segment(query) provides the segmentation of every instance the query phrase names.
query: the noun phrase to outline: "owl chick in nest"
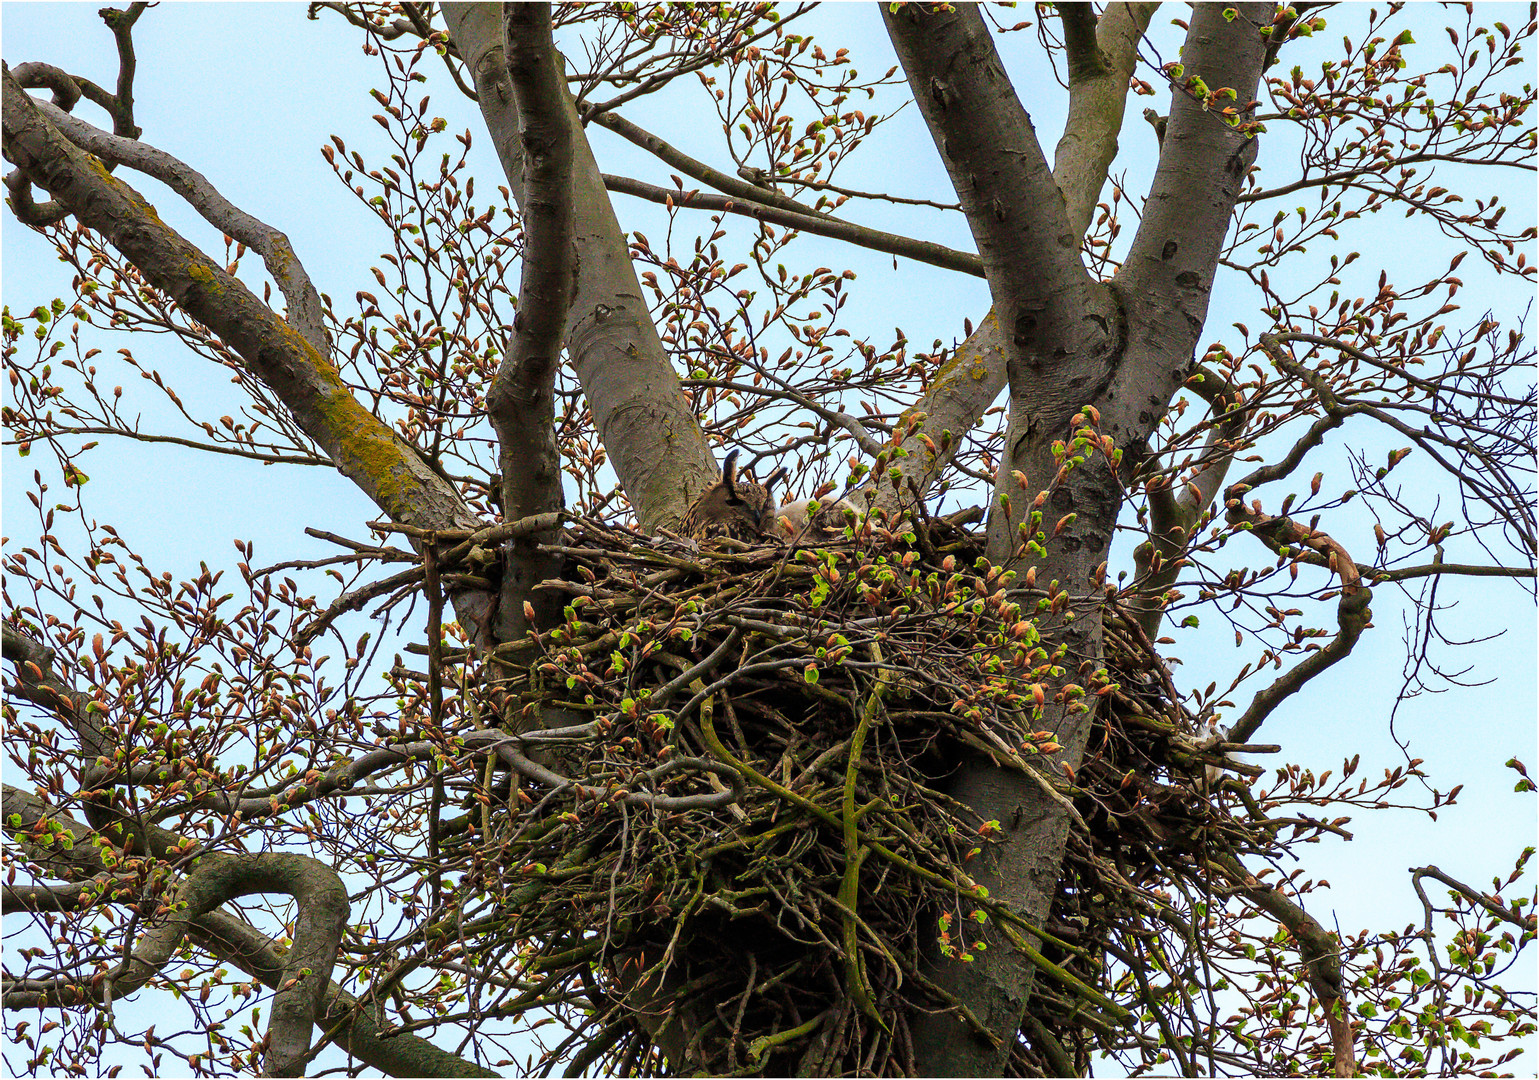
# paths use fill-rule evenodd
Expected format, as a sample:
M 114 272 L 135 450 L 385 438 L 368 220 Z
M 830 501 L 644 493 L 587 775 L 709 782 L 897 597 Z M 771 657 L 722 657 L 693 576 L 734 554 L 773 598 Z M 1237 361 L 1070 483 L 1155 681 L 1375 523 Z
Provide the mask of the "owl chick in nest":
M 777 512 L 777 525 L 781 534 L 789 540 L 798 541 L 805 539 L 813 541 L 826 540 L 840 535 L 846 524 L 846 511 L 852 514 L 857 513 L 855 505 L 847 499 L 840 499 L 827 502 L 817 499 L 800 499 L 780 506 Z

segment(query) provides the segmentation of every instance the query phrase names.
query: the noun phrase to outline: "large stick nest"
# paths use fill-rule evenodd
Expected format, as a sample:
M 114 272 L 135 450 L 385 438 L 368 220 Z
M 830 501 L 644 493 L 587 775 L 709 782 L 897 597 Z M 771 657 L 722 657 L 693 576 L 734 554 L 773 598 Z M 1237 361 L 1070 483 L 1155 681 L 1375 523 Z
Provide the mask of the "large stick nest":
M 587 1007 L 576 1064 L 630 1076 L 675 1068 L 718 1074 L 904 1074 L 914 1069 L 909 1024 L 916 1010 L 950 1009 L 976 1028 L 978 1022 L 931 981 L 936 965 L 975 963 L 987 923 L 998 948 L 1021 948 L 1036 969 L 1030 1012 L 1012 1053 L 1011 1071 L 1044 1076 L 1083 1066 L 1092 1050 L 1135 1043 L 1137 987 L 1120 965 L 1132 926 L 1165 905 L 1169 888 L 1201 887 L 1204 848 L 1220 835 L 1230 851 L 1269 845 L 1205 791 L 1223 757 L 1202 745 L 1154 649 L 1110 593 L 1102 600 L 1104 665 L 1081 684 L 1037 636 L 1035 618 L 1068 603 L 988 567 L 978 538 L 950 523 L 928 520 L 896 537 L 867 521 L 828 541 L 752 546 L 725 539 L 696 544 L 575 520 L 553 548 L 567 558 L 568 580 L 539 586 L 566 594 L 565 622 L 465 673 L 479 699 L 518 737 L 499 749 L 516 782 L 488 771 L 468 828 L 443 842 L 477 845 L 476 870 L 461 888 L 497 903 L 497 916 L 454 930 L 466 949 L 520 947 L 501 961 L 515 970 L 523 1004 Z M 972 880 L 1002 823 L 979 821 L 944 792 L 961 754 L 981 752 L 1005 768 L 1031 774 L 1075 815 L 1057 898 L 1045 926 L 1029 926 Z M 1093 711 L 1089 748 L 1070 778 L 1043 710 Z

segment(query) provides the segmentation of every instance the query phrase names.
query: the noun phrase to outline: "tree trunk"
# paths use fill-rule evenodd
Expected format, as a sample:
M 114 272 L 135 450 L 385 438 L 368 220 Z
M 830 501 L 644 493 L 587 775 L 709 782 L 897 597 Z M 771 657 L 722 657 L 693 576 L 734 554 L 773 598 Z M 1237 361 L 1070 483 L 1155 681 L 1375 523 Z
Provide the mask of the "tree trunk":
M 653 323 L 629 255 L 628 247 L 574 106 L 568 101 L 567 113 L 571 131 L 577 280 L 567 319 L 566 349 L 610 461 L 645 530 L 678 523 L 692 500 L 719 477 L 719 471 Z M 474 77 L 482 112 L 511 188 L 521 208 L 525 198 L 520 121 L 507 73 L 498 4 L 451 3 L 443 5 L 449 32 Z
M 1067 800 L 1044 789 L 1074 777 L 1094 718 L 1076 700 L 1102 662 L 1101 609 L 1107 556 L 1126 481 L 1189 369 L 1223 238 L 1255 145 L 1179 89 L 1152 198 L 1126 269 L 1109 288 L 1090 281 L 1079 258 L 1080 234 L 975 6 L 928 14 L 910 7 L 882 10 L 905 72 L 965 209 L 991 286 L 1009 384 L 1010 406 L 1004 458 L 997 474 L 989 525 L 989 560 L 1025 571 L 1028 599 L 1058 595 L 1038 627 L 1054 665 L 1043 682 L 1048 701 L 1036 723 L 1054 732 L 1062 749 L 1039 779 L 1006 772 L 980 754 L 965 759 L 950 782 L 951 793 L 983 819 L 1001 822 L 1004 837 L 974 877 L 1033 926 L 1043 924 L 1055 893 L 1070 821 Z M 916 1063 L 926 1075 L 998 1075 L 1004 1070 L 1030 997 L 1034 969 L 995 929 L 988 928 L 989 948 L 968 965 L 931 956 L 934 980 L 969 1008 L 998 1041 L 979 1040 L 949 1011 L 918 1017 L 914 1029 Z M 1201 74 L 1210 88 L 1234 87 L 1240 105 L 1252 100 L 1261 69 L 1267 5 L 1245 5 L 1231 22 L 1216 5 L 1197 9 L 1183 56 L 1189 75 Z

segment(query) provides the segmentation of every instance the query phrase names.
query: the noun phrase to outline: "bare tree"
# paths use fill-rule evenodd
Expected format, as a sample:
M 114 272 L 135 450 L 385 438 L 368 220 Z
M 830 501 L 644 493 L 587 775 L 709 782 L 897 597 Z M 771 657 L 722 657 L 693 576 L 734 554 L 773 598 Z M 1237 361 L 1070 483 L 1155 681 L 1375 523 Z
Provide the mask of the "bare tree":
M 136 4 L 100 13 L 117 41 L 121 75 L 112 91 L 42 61 L 5 67 L 3 127 L 10 211 L 48 238 L 74 273 L 73 295 L 4 318 L 10 444 L 56 462 L 32 482 L 38 539 L 6 545 L 7 752 L 25 783 L 5 786 L 8 954 L 1 1001 L 29 1070 L 92 1072 L 113 1045 L 142 1044 L 154 1070 L 302 1075 L 330 1043 L 358 1070 L 436 1077 L 542 1071 L 1079 1076 L 1104 1054 L 1139 1072 L 1472 1071 L 1532 1029 L 1526 1002 L 1498 978 L 1536 931 L 1532 900 L 1504 899 L 1533 849 L 1489 892 L 1422 865 L 1409 882 L 1427 914 L 1422 933 L 1344 936 L 1320 924 L 1281 858 L 1349 823 L 1344 808 L 1446 807 L 1413 758 L 1373 782 L 1242 762 L 1268 717 L 1371 631 L 1373 588 L 1399 588 L 1411 613 L 1406 691 L 1451 678 L 1436 589 L 1450 577 L 1534 580 L 1534 356 L 1520 311 L 1450 322 L 1468 253 L 1489 277 L 1534 278 L 1532 215 L 1434 182 L 1476 168 L 1534 171 L 1531 7 L 1519 28 L 1476 8 L 1448 29 L 1456 62 L 1418 72 L 1397 10 L 1330 14 L 1358 22 L 1315 80 L 1289 59 L 1326 26 L 1325 5 L 1197 4 L 1173 60 L 1159 55 L 1153 4 L 1047 5 L 1011 27 L 976 5 L 881 4 L 896 67 L 873 80 L 813 39 L 811 6 L 312 4 L 311 17 L 346 18 L 385 65 L 376 118 L 395 148 L 380 164 L 333 136 L 325 160 L 378 222 L 389 249 L 350 305 L 318 290 L 286 235 L 239 209 L 134 122 Z M 87 512 L 87 453 L 101 438 L 161 442 L 269 463 L 335 468 L 376 504 L 380 519 L 307 529 L 340 553 L 257 568 L 244 541 L 234 593 L 212 565 L 177 583 Z M 844 325 L 853 272 L 791 272 L 806 233 L 986 280 L 993 307 L 924 353 Z M 861 111 L 880 91 L 918 109 L 954 190 L 934 198 L 856 190 L 833 175 L 891 115 Z M 1314 252 L 1387 209 L 1458 248 L 1445 273 L 1405 285 L 1386 257 L 1374 291 L 1350 296 L 1345 257 Z M 227 372 L 249 399 L 240 416 L 203 417 L 125 347 L 110 361 L 92 339 L 166 333 Z M 1170 671 L 1165 624 L 1202 608 L 1254 651 L 1226 688 L 1183 693 Z M 677 535 L 701 494 L 766 493 L 783 466 L 801 495 L 837 504 L 711 539 Z M 665 88 L 722 124 L 721 168 L 699 160 L 639 124 Z M 850 211 L 874 201 L 964 215 L 976 252 L 862 226 Z M 124 176 L 154 176 L 228 238 L 220 260 L 178 235 Z M 114 1004 L 146 987 L 177 994 L 195 1025 L 175 1036 L 123 1032 Z M 587 136 L 597 125 L 671 168 L 672 187 L 601 171 Z M 1263 330 L 1214 337 L 1209 300 L 1222 276 L 1258 290 Z M 1061 85 L 1069 117 L 1051 160 L 1011 80 Z M 190 428 L 147 432 L 108 372 L 137 370 Z M 435 81 L 477 102 L 484 132 L 452 135 L 416 84 Z M 665 245 L 623 229 L 614 193 L 662 203 L 671 225 Z M 477 206 L 466 152 L 487 135 L 502 166 L 498 199 Z M 1256 165 L 1285 128 L 1303 149 L 1290 179 L 1267 187 Z M 408 630 L 407 659 L 346 628 L 365 609 Z M 564 1038 L 521 1063 L 507 1039 L 555 1016 Z M 1158 157 L 1141 196 L 1112 175 L 1119 156 Z M 998 44 L 1030 32 L 1036 69 L 1008 72 Z M 1433 479 L 1402 486 L 1390 473 L 1411 457 Z M 293 922 L 243 897 L 291 899 Z M 1140 95 L 1153 130 L 1121 127 Z

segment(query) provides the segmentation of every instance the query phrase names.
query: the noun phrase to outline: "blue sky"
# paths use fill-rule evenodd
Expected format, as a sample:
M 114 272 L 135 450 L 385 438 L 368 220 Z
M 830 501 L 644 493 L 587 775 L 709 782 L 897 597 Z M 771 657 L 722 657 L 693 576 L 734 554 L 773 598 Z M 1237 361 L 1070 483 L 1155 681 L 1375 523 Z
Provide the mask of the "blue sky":
M 137 119 L 147 141 L 198 168 L 236 205 L 286 232 L 315 282 L 345 310 L 384 241 L 377 224 L 336 181 L 318 151 L 333 131 L 378 160 L 369 89 L 379 83 L 379 59 L 362 55 L 358 32 L 330 13 L 308 22 L 303 4 L 177 4 L 150 10 L 138 23 Z M 1484 685 L 1406 702 L 1395 727 L 1441 790 L 1464 783 L 1459 803 L 1432 822 L 1405 812 L 1358 813 L 1352 842 L 1328 841 L 1305 851 L 1305 871 L 1335 886 L 1310 898 L 1309 909 L 1327 925 L 1396 929 L 1421 918 L 1405 869 L 1431 862 L 1477 888 L 1505 869 L 1536 833 L 1533 797 L 1516 795 L 1503 762 L 1514 755 L 1535 768 L 1535 612 L 1530 594 L 1509 582 L 1446 585 L 1442 596 L 1461 605 L 1444 616 L 1450 637 L 1472 637 L 1499 627 L 1505 636 L 1457 656 Z M 257 565 L 333 552 L 302 533 L 307 524 L 358 537 L 377 511 L 351 484 L 329 470 L 257 465 L 170 447 L 106 440 L 86 457 L 88 510 L 178 579 L 196 573 L 199 561 L 234 566 L 233 537 L 254 539 Z M 1283 759 L 1321 772 L 1361 753 L 1366 776 L 1405 761 L 1388 728 L 1405 652 L 1399 629 L 1406 611 L 1392 588 L 1377 590 L 1375 624 L 1352 655 L 1274 713 L 1258 738 L 1284 744 Z M 963 316 L 978 321 L 989 305 L 983 282 L 805 236 L 793 252 L 806 265 L 852 266 L 859 274 L 843 323 L 881 343 L 900 325 L 917 348 L 961 337 Z M 116 52 L 92 5 L 8 3 L 0 7 L 0 47 L 8 64 L 42 59 L 110 86 L 116 71 Z M 929 139 L 912 107 L 877 132 L 839 177 L 841 184 L 949 201 L 954 197 Z M 1417 260 L 1437 268 L 1457 249 L 1427 226 L 1391 213 L 1363 222 L 1350 241 L 1365 280 L 1386 265 L 1411 282 Z M 43 241 L 2 214 L 3 302 L 23 312 L 68 290 L 68 274 Z M 226 379 L 173 344 L 101 340 L 105 362 L 120 343 L 163 372 L 195 411 L 217 417 L 238 400 Z M 700 123 L 692 87 L 680 87 L 626 114 L 697 157 L 724 165 L 719 126 Z M 873 5 L 833 5 L 807 24 L 824 44 L 849 45 L 867 76 L 894 64 Z M 1218 619 L 1195 631 L 1175 631 L 1180 686 L 1222 685 L 1246 658 Z M 970 250 L 970 236 L 959 214 L 851 203 L 851 219 Z M 1002 50 L 1049 153 L 1062 125 L 1063 94 L 1024 66 L 1028 33 L 1005 39 Z M 16 542 L 37 535 L 36 519 L 26 500 L 32 470 L 53 467 L 42 453 L 21 461 L 9 447 L 3 457 L 4 532 Z M 435 111 L 477 135 L 473 171 L 487 189 L 502 180 L 474 107 L 428 66 Z M 1464 265 L 1466 314 L 1482 304 L 1511 319 L 1533 298 L 1532 288 L 1485 273 L 1473 258 Z M 1221 272 L 1204 340 L 1239 344 L 1230 322 L 1264 323 L 1248 287 Z M 1153 135 L 1136 117 L 1148 101 L 1134 98 L 1115 171 L 1136 199 L 1152 169 Z M 666 185 L 669 169 L 611 133 L 594 129 L 589 133 L 602 169 Z M 170 223 L 215 256 L 223 248 L 213 230 L 154 181 L 130 177 Z M 1474 190 L 1503 198 L 1511 220 L 1534 221 L 1533 173 L 1478 174 Z M 1442 10 L 1428 5 L 1408 13 L 1423 53 L 1409 52 L 1412 65 L 1445 45 Z M 660 207 L 615 195 L 621 225 L 657 237 L 666 220 Z M 1271 184 L 1288 179 L 1295 165 L 1285 132 L 1264 138 L 1259 162 Z M 1360 30 L 1361 7 L 1328 11 L 1331 41 Z M 1526 5 L 1481 5 L 1484 17 L 1526 20 Z M 1169 8 L 1156 19 L 1163 55 L 1175 56 Z M 148 431 L 167 421 L 165 409 L 146 395 L 142 411 Z M 1370 550 L 1363 519 L 1356 536 L 1339 536 L 1350 551 Z M 1378 434 L 1349 428 L 1346 445 L 1374 446 Z M 1239 559 L 1258 566 L 1271 561 L 1259 547 Z M 1305 62 L 1313 42 L 1283 62 Z

